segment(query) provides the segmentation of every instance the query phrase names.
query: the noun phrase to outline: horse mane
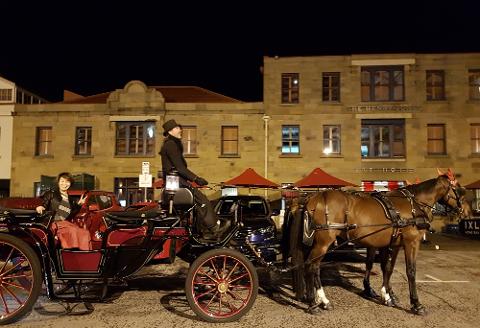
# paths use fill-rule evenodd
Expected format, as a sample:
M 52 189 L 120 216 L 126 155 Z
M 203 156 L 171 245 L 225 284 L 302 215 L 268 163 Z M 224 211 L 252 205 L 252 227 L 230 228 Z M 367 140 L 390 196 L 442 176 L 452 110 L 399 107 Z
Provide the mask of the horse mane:
M 437 184 L 439 179 L 443 179 L 447 181 L 445 182 L 448 183 L 449 179 L 446 175 L 441 175 L 436 178 L 430 179 L 425 181 L 418 184 L 409 185 L 405 187 L 404 188 L 411 192 L 415 195 L 415 194 L 424 193 L 428 193 L 433 192 L 433 191 Z

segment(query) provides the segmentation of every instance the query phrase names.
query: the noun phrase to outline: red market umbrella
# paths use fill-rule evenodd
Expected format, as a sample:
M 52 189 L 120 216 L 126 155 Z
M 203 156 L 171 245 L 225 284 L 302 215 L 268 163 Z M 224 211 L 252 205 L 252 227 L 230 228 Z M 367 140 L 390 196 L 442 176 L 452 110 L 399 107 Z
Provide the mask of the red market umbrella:
M 301 188 L 318 188 L 335 187 L 352 186 L 356 186 L 356 185 L 341 179 L 335 177 L 327 173 L 319 168 L 315 168 L 311 173 L 302 179 L 293 184 L 295 186 Z
M 264 188 L 278 188 L 279 186 L 278 184 L 267 179 L 257 174 L 253 168 L 249 168 L 238 176 L 224 182 L 224 185 L 229 186 L 234 186 L 249 187 L 255 188 L 253 187 Z

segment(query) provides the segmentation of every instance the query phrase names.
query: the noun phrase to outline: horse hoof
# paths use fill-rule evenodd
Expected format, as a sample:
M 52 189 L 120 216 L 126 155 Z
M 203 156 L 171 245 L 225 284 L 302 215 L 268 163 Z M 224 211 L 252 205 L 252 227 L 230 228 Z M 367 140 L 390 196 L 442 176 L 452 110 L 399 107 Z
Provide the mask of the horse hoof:
M 316 304 L 314 305 L 309 307 L 306 311 L 308 314 L 314 315 L 318 315 L 320 312 L 320 304 Z
M 365 289 L 362 293 L 363 297 L 370 299 L 375 299 L 379 297 L 377 293 L 372 289 Z
M 323 303 L 321 304 L 321 308 L 324 310 L 330 311 L 334 309 L 334 307 L 332 303 L 330 302 L 328 303 Z
M 394 301 L 391 299 L 387 300 L 384 300 L 384 305 L 390 307 L 394 307 L 395 305 Z
M 417 306 L 413 306 L 411 310 L 413 314 L 422 316 L 427 314 L 427 312 L 424 306 L 423 305 L 419 305 Z

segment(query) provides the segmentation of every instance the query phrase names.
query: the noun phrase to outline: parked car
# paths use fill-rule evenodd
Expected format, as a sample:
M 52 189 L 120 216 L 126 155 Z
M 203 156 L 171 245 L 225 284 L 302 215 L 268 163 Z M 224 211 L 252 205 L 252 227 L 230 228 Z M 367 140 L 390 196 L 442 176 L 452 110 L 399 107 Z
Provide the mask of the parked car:
M 262 196 L 244 195 L 236 196 L 224 196 L 219 199 L 214 208 L 216 214 L 222 225 L 234 225 L 237 221 L 241 227 L 233 237 L 233 241 L 236 247 L 252 261 L 256 262 L 256 257 L 251 249 L 246 243 L 247 239 L 261 254 L 263 259 L 268 262 L 275 262 L 280 252 L 279 242 L 277 239 L 275 224 L 271 217 L 273 215 L 278 215 L 277 211 L 272 211 L 267 201 Z

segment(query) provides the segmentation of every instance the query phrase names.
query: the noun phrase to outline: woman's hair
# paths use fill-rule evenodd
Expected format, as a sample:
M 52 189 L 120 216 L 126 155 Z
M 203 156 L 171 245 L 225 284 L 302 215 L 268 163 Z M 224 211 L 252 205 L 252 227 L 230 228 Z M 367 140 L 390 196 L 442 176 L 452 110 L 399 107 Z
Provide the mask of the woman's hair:
M 59 182 L 60 178 L 63 178 L 67 180 L 72 184 L 74 183 L 74 180 L 71 174 L 67 172 L 63 172 L 59 174 L 57 178 L 57 182 Z

